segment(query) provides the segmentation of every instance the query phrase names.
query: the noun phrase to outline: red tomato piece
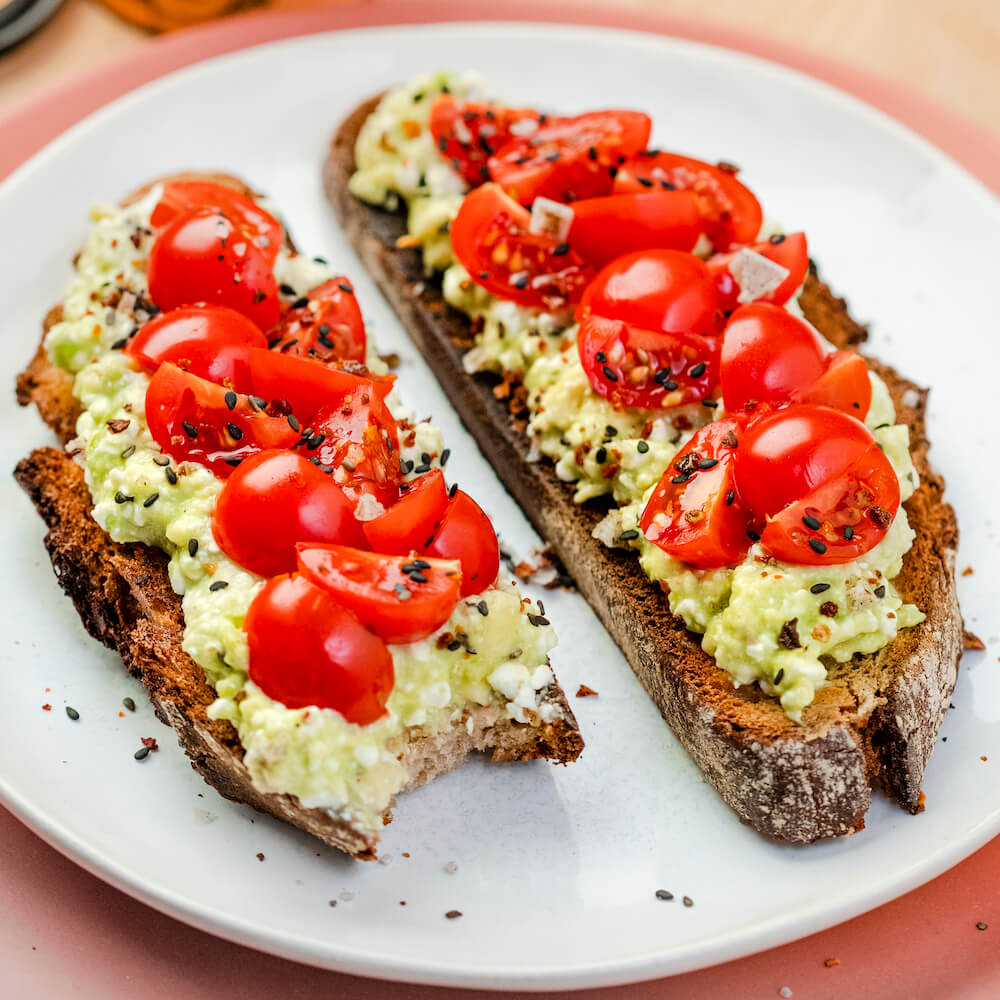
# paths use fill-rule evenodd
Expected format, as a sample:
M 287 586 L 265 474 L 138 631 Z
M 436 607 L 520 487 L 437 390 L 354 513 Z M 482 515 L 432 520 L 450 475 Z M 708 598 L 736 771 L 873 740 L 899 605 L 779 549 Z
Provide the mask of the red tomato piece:
M 430 542 L 448 507 L 449 500 L 443 474 L 439 468 L 403 484 L 408 489 L 380 516 L 363 523 L 363 529 L 371 548 L 377 552 L 399 555 L 407 555 L 425 548 Z
M 160 365 L 146 390 L 145 414 L 151 435 L 164 452 L 179 462 L 190 461 L 204 465 L 220 478 L 225 478 L 248 457 L 266 449 L 290 447 L 300 438 L 284 417 L 270 415 L 259 408 L 247 397 L 184 371 L 169 362 Z
M 248 317 L 262 330 L 269 330 L 277 323 L 280 312 L 277 283 L 270 262 L 247 234 L 238 228 L 218 209 L 202 208 L 178 215 L 159 232 L 150 251 L 147 267 L 149 294 L 153 302 L 164 311 L 191 304 L 206 303 L 227 306 Z
M 303 297 L 308 299 L 308 305 L 286 308 L 277 327 L 269 333 L 269 347 L 285 354 L 315 358 L 325 362 L 353 361 L 364 362 L 366 355 L 366 337 L 363 319 L 351 284 L 345 277 L 335 277 L 311 290 Z
M 734 465 L 743 424 L 740 420 L 727 418 L 712 423 L 698 431 L 660 480 L 643 511 L 640 526 L 646 538 L 674 557 L 704 569 L 736 564 L 742 560 L 750 544 L 747 532 L 752 518 L 741 501 L 735 488 Z
M 264 400 L 285 400 L 304 428 L 312 424 L 318 412 L 325 407 L 338 402 L 353 393 L 361 393 L 361 400 L 368 393 L 383 401 L 391 390 L 394 376 L 380 377 L 367 373 L 363 376 L 331 367 L 314 360 L 285 355 L 272 351 L 255 349 L 250 351 L 249 360 L 254 392 Z
M 614 261 L 601 270 L 587 288 L 578 311 L 578 319 L 589 311 L 603 317 L 618 319 L 642 328 L 677 334 L 711 334 L 717 332 L 717 299 L 714 282 L 704 262 L 688 253 L 669 249 L 639 251 Z
M 459 560 L 462 570 L 462 597 L 480 593 L 493 584 L 499 571 L 499 546 L 496 534 L 490 519 L 469 495 L 456 489 L 433 540 L 422 550 L 425 556 L 446 560 Z
M 199 305 L 183 307 L 158 315 L 142 326 L 125 347 L 125 352 L 134 358 L 147 372 L 155 372 L 161 363 L 168 361 L 193 374 L 241 393 L 249 393 L 251 389 L 248 356 L 249 348 L 266 348 L 266 339 L 257 326 L 243 315 L 227 307 Z
M 510 131 L 513 125 L 519 138 L 527 138 L 538 128 L 540 113 L 530 109 L 516 109 L 499 104 L 465 100 L 446 93 L 435 99 L 431 112 L 430 129 L 441 156 L 450 162 L 453 168 L 470 186 L 475 187 L 490 179 L 487 161 L 492 154 L 516 136 Z
M 810 326 L 781 307 L 765 303 L 754 303 L 737 309 L 727 324 L 722 344 L 721 365 L 722 394 L 727 410 L 734 413 L 753 403 L 815 403 L 842 409 L 863 421 L 871 403 L 871 385 L 864 359 L 848 352 L 825 354 L 818 338 Z
M 693 158 L 660 151 L 645 151 L 632 158 L 619 168 L 614 184 L 614 193 L 628 193 L 654 189 L 692 191 L 699 197 L 702 216 L 708 237 L 718 251 L 728 250 L 733 244 L 748 244 L 756 239 L 761 227 L 763 217 L 761 207 L 754 194 L 738 180 L 734 168 L 711 165 Z
M 582 365 L 594 390 L 619 410 L 627 407 L 668 408 L 706 399 L 719 382 L 719 339 L 690 334 L 675 334 L 641 328 L 618 320 L 586 313 L 581 322 L 578 335 L 578 349 Z
M 522 205 L 529 205 L 539 196 L 567 202 L 610 194 L 620 164 L 643 149 L 648 142 L 652 122 L 645 113 L 623 110 L 589 112 L 575 117 L 550 118 L 528 137 L 514 136 L 488 160 L 489 175 Z
M 748 248 L 787 269 L 789 273 L 777 288 L 754 301 L 785 305 L 802 284 L 807 272 L 809 261 L 806 237 L 802 232 L 776 237 Z M 728 268 L 739 250 L 728 253 L 715 254 L 705 262 L 715 278 L 719 295 L 719 308 L 728 314 L 739 307 L 740 286 Z
M 243 463 L 226 482 L 216 501 L 213 517 L 213 534 L 222 551 L 245 569 L 264 577 L 290 572 L 296 567 L 295 545 L 299 542 L 331 542 L 363 549 L 366 545 L 361 525 L 354 516 L 353 504 L 331 477 L 298 453 L 286 450 L 262 452 Z
M 735 472 L 738 493 L 752 510 L 768 519 L 760 541 L 776 558 L 793 563 L 823 565 L 850 562 L 874 547 L 884 536 L 900 505 L 900 490 L 895 471 L 871 434 L 859 421 L 838 410 L 811 405 L 785 407 L 754 422 L 742 437 Z
M 292 709 L 313 707 L 338 711 L 350 724 L 367 725 L 384 716 L 395 678 L 392 656 L 384 642 L 367 628 L 326 590 L 297 575 L 283 575 L 269 581 L 252 601 L 244 622 L 249 651 L 248 672 L 250 679 L 269 697 Z
M 697 196 L 690 191 L 651 191 L 642 193 L 614 195 L 577 201 L 573 205 L 573 218 L 567 239 L 574 250 L 590 263 L 600 267 L 617 258 L 639 250 L 661 248 L 691 251 L 704 229 Z
M 250 197 L 227 185 L 201 180 L 173 180 L 163 184 L 163 193 L 151 215 L 151 225 L 154 230 L 162 229 L 179 215 L 200 208 L 217 209 L 229 218 L 237 228 L 247 234 L 272 266 L 284 241 L 284 229 L 280 222 L 263 209 Z
M 524 305 L 553 309 L 577 302 L 593 274 L 592 270 L 568 245 L 546 235 L 529 231 L 530 213 L 506 195 L 496 184 L 487 184 L 467 194 L 451 227 L 451 237 L 456 256 L 474 280 L 492 294 Z
M 410 643 L 426 637 L 439 629 L 449 618 L 459 599 L 462 576 L 460 562 L 386 555 L 335 545 L 300 544 L 297 548 L 299 572 L 313 583 L 329 592 L 387 643 Z
M 402 477 L 399 459 L 398 427 L 386 404 L 375 392 L 372 383 L 365 383 L 339 399 L 321 408 L 312 419 L 312 435 L 303 439 L 302 452 L 317 458 L 324 466 L 333 468 L 333 478 L 355 502 L 365 493 L 373 495 L 384 507 L 393 504 L 399 496 L 399 483 Z

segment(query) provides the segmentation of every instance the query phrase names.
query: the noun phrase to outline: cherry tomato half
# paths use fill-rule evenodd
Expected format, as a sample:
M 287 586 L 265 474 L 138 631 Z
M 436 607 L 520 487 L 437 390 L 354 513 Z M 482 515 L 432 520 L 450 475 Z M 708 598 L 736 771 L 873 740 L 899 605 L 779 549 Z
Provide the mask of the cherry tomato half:
M 379 516 L 362 524 L 369 544 L 374 551 L 392 554 L 405 555 L 422 550 L 432 541 L 436 529 L 447 509 L 449 500 L 443 474 L 438 468 L 404 484 L 406 489 L 395 503 Z
M 529 205 L 539 196 L 567 202 L 609 194 L 620 163 L 646 147 L 651 129 L 651 120 L 645 113 L 623 110 L 589 112 L 575 117 L 550 118 L 529 136 L 514 136 L 488 160 L 490 176 L 522 205 Z
M 386 715 L 385 706 L 395 683 L 393 659 L 383 640 L 364 627 L 355 615 L 324 590 L 297 574 L 280 576 L 269 581 L 251 603 L 243 625 L 248 638 L 249 678 L 267 695 L 291 709 L 314 707 L 338 711 L 350 724 L 367 725 Z
M 364 361 L 366 356 L 366 339 L 364 323 L 351 283 L 345 277 L 336 277 L 308 291 L 308 304 L 285 310 L 277 327 L 269 332 L 269 346 L 281 353 L 318 359 L 324 361 Z
M 617 319 L 609 319 L 589 313 L 581 320 L 577 344 L 582 365 L 595 392 L 610 402 L 613 407 L 669 408 L 705 399 L 712 393 L 719 379 L 719 339 L 690 334 L 673 334 L 634 326 Z
M 788 270 L 789 274 L 774 290 L 754 300 L 781 305 L 789 301 L 802 284 L 807 272 L 809 261 L 806 237 L 802 232 L 776 237 L 747 248 L 763 256 Z M 715 278 L 719 295 L 719 308 L 728 313 L 738 308 L 741 288 L 729 268 L 738 251 L 728 253 L 715 254 L 706 261 L 710 271 Z
M 248 317 L 262 330 L 267 331 L 277 323 L 280 312 L 277 283 L 270 262 L 252 240 L 218 209 L 202 208 L 178 215 L 159 232 L 150 251 L 147 268 L 149 291 L 152 301 L 164 311 L 196 303 L 207 303 L 227 306 Z
M 441 156 L 446 159 L 472 188 L 491 179 L 487 163 L 489 157 L 514 137 L 510 127 L 517 125 L 518 137 L 526 138 L 537 129 L 540 116 L 535 110 L 513 108 L 498 104 L 465 100 L 443 93 L 433 103 L 430 119 L 430 129 Z
M 450 230 L 455 254 L 474 280 L 492 294 L 524 305 L 553 309 L 577 302 L 593 274 L 592 269 L 566 244 L 546 235 L 529 232 L 530 214 L 494 184 L 487 184 L 474 190 L 465 197 Z
M 219 183 L 201 180 L 175 180 L 164 183 L 162 197 L 151 214 L 151 224 L 154 230 L 162 229 L 179 215 L 200 208 L 218 209 L 240 230 L 249 236 L 272 266 L 284 241 L 284 229 L 280 222 L 259 206 L 253 199 L 232 187 Z
M 666 152 L 646 151 L 634 156 L 619 169 L 614 184 L 614 193 L 628 193 L 654 189 L 692 191 L 698 196 L 707 236 L 718 251 L 728 250 L 733 244 L 748 244 L 756 239 L 762 224 L 762 211 L 756 196 L 737 179 L 735 170 L 722 168 L 688 157 Z
M 691 251 L 704 229 L 696 194 L 685 191 L 652 191 L 634 194 L 612 195 L 575 202 L 573 206 L 573 218 L 567 239 L 575 251 L 591 264 L 600 267 L 621 256 L 643 249 L 662 248 Z
M 726 409 L 733 414 L 752 403 L 815 403 L 844 410 L 863 422 L 871 403 L 871 385 L 866 364 L 859 355 L 842 351 L 825 354 L 817 337 L 810 326 L 781 307 L 764 303 L 754 303 L 740 308 L 732 315 L 724 333 L 721 358 L 721 386 Z
M 243 463 L 226 482 L 217 499 L 213 515 L 213 534 L 219 546 L 231 559 L 251 572 L 267 577 L 294 570 L 296 564 L 295 545 L 299 542 L 332 542 L 363 549 L 366 545 L 360 522 L 355 519 L 352 503 L 331 477 L 298 453 L 286 450 L 262 452 Z
M 423 639 L 437 630 L 448 620 L 458 601 L 461 587 L 461 567 L 459 562 L 385 555 L 336 545 L 301 544 L 297 547 L 299 572 L 312 582 L 328 591 L 387 643 L 408 643 Z
M 467 493 L 456 489 L 433 540 L 422 550 L 425 556 L 446 560 L 459 560 L 462 570 L 462 597 L 480 593 L 493 584 L 499 571 L 499 544 L 491 520 Z
M 241 393 L 249 393 L 251 389 L 248 355 L 249 348 L 266 348 L 266 339 L 257 326 L 240 313 L 222 306 L 197 305 L 183 307 L 158 315 L 141 327 L 125 348 L 125 352 L 134 358 L 147 372 L 155 372 L 162 362 L 168 361 L 193 374 Z
M 662 476 L 643 511 L 640 526 L 646 538 L 674 557 L 702 568 L 731 565 L 741 561 L 750 544 L 747 532 L 751 517 L 736 493 L 733 470 L 743 424 L 739 419 L 727 418 L 712 423 L 698 431 Z
M 164 452 L 179 462 L 190 461 L 203 464 L 219 478 L 229 477 L 244 459 L 266 449 L 290 447 L 300 438 L 284 417 L 270 415 L 253 404 L 249 398 L 184 371 L 169 362 L 160 365 L 146 390 L 145 415 L 151 435 Z
M 858 421 L 840 411 L 821 406 L 803 405 L 783 408 L 754 422 L 742 436 L 735 471 L 737 491 L 745 503 L 756 513 L 768 519 L 761 536 L 762 545 L 777 558 L 788 562 L 820 565 L 850 562 L 871 549 L 883 538 L 900 505 L 900 490 L 895 471 L 869 431 Z

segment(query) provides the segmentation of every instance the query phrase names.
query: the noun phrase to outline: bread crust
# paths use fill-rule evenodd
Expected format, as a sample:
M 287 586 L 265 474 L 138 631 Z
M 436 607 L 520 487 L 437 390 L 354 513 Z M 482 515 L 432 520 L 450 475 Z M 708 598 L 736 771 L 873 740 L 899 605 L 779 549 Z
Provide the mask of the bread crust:
M 954 577 L 957 529 L 953 508 L 942 500 L 944 482 L 927 461 L 926 393 L 884 364 L 865 358 L 888 385 L 900 420 L 910 427 L 913 459 L 922 483 L 905 506 L 917 538 L 895 583 L 905 600 L 915 603 L 928 616 L 923 624 L 904 631 L 883 651 L 830 667 L 830 683 L 819 691 L 798 725 L 786 717 L 778 702 L 753 687 L 736 688 L 669 608 L 664 593 L 644 575 L 633 553 L 603 547 L 590 533 L 606 511 L 598 503 L 574 504 L 571 486 L 558 480 L 549 461 L 535 461 L 526 434 L 495 391 L 496 377 L 466 375 L 460 359 L 472 340 L 467 318 L 444 302 L 439 282 L 424 273 L 419 250 L 396 248 L 396 239 L 405 232 L 404 214 L 367 206 L 349 192 L 357 134 L 379 100 L 377 96 L 358 107 L 334 133 L 322 171 L 326 196 L 353 246 L 436 374 L 456 409 L 512 495 L 567 568 L 683 745 L 730 808 L 762 834 L 790 842 L 807 842 L 861 830 L 875 778 L 911 813 L 922 809 L 921 780 L 955 683 L 962 649 L 962 628 Z M 835 346 L 851 350 L 864 341 L 866 333 L 811 268 L 799 303 L 805 315 Z
M 145 684 L 158 719 L 173 728 L 193 767 L 224 797 L 247 804 L 298 827 L 360 860 L 375 859 L 378 831 L 352 824 L 321 809 L 305 808 L 295 796 L 264 793 L 255 788 L 244 762 L 244 750 L 231 723 L 208 718 L 207 710 L 216 697 L 202 670 L 182 649 L 184 624 L 181 600 L 170 585 L 165 553 L 146 545 L 114 543 L 91 516 L 92 501 L 81 467 L 63 449 L 37 448 L 17 465 L 14 473 L 48 527 L 45 544 L 61 586 L 73 602 L 88 633 L 120 654 L 127 670 Z M 495 706 L 471 709 L 443 731 L 412 730 L 398 751 L 410 776 L 405 792 L 459 766 L 473 749 L 489 753 L 496 761 L 520 761 L 544 758 L 563 763 L 577 759 L 584 746 L 575 720 L 560 686 L 555 682 L 539 694 L 540 701 L 559 707 L 552 723 L 537 718 L 523 724 L 502 716 Z M 20 405 L 35 403 L 43 419 L 66 446 L 74 436 L 80 408 L 72 393 L 72 377 L 51 365 L 41 342 L 32 360 L 17 379 L 16 392 Z M 253 191 L 231 175 L 190 173 L 163 179 L 212 179 L 253 195 Z M 58 306 L 45 317 L 43 334 L 62 317 Z M 124 200 L 127 205 L 148 190 L 149 184 Z M 392 821 L 388 809 L 383 822 Z

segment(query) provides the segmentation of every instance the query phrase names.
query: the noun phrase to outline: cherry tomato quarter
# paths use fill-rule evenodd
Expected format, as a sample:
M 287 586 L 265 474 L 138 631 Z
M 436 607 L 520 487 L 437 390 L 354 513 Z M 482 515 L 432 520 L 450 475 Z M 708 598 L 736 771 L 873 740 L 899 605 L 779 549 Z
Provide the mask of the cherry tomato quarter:
M 326 590 L 297 575 L 283 575 L 269 581 L 252 601 L 244 622 L 248 643 L 248 676 L 265 694 L 291 709 L 315 707 L 337 711 L 350 723 L 366 726 L 384 716 L 395 678 L 392 656 L 382 639 L 375 635 Z
M 335 277 L 306 293 L 307 304 L 285 310 L 277 327 L 269 332 L 269 347 L 285 354 L 315 358 L 325 362 L 364 361 L 366 356 L 366 336 L 363 318 L 353 290 L 353 286 L 345 277 Z
M 377 552 L 399 555 L 405 555 L 422 550 L 433 540 L 434 534 L 448 507 L 449 500 L 443 474 L 439 468 L 434 470 L 404 484 L 407 488 L 395 503 L 379 516 L 363 523 L 363 528 L 370 547 Z
M 409 643 L 425 638 L 440 628 L 449 618 L 459 599 L 462 576 L 460 562 L 379 554 L 336 545 L 317 546 L 300 543 L 298 550 L 298 571 L 316 585 L 328 591 L 387 643 Z
M 456 490 L 433 539 L 423 550 L 424 556 L 447 560 L 459 560 L 462 570 L 462 597 L 480 593 L 493 584 L 499 571 L 499 544 L 491 521 L 474 500 L 462 490 Z

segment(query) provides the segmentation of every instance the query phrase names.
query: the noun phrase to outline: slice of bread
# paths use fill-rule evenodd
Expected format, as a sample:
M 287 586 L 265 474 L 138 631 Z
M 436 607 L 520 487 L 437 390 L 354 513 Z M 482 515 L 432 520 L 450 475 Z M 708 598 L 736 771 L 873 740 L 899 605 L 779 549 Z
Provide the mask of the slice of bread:
M 396 248 L 396 240 L 405 233 L 405 215 L 366 205 L 348 191 L 357 134 L 380 98 L 374 98 L 357 108 L 335 133 L 322 171 L 327 198 L 355 249 L 440 380 L 451 401 L 513 496 L 570 572 L 678 738 L 728 805 L 759 832 L 786 841 L 806 842 L 861 830 L 875 778 L 913 814 L 923 808 L 922 777 L 955 683 L 963 642 L 954 571 L 958 532 L 953 509 L 942 500 L 944 483 L 928 462 L 924 416 L 928 394 L 883 364 L 866 359 L 888 385 L 900 420 L 910 427 L 913 458 L 922 484 L 905 506 L 917 538 L 895 583 L 905 601 L 915 603 L 928 617 L 920 626 L 905 630 L 881 652 L 830 666 L 829 683 L 803 713 L 801 725 L 788 719 L 777 701 L 752 686 L 737 688 L 669 609 L 666 597 L 644 574 L 633 554 L 605 547 L 590 534 L 605 512 L 598 504 L 574 504 L 572 487 L 560 481 L 548 461 L 536 462 L 522 424 L 498 396 L 495 376 L 465 374 L 461 356 L 473 341 L 468 319 L 445 303 L 438 282 L 425 276 L 419 250 Z M 804 314 L 837 348 L 853 348 L 864 340 L 867 332 L 849 317 L 846 306 L 811 272 L 799 301 Z
M 114 543 L 93 519 L 91 497 L 81 468 L 63 449 L 39 447 L 19 463 L 14 473 L 49 528 L 45 543 L 60 584 L 73 601 L 89 634 L 120 654 L 127 669 L 146 686 L 158 718 L 173 728 L 193 767 L 226 798 L 245 803 L 292 824 L 361 860 L 375 858 L 379 831 L 347 822 L 325 810 L 304 807 L 295 796 L 260 792 L 243 763 L 244 750 L 231 723 L 210 719 L 206 711 L 216 697 L 202 670 L 182 649 L 184 622 L 180 598 L 170 586 L 165 553 L 144 545 Z M 576 759 L 584 747 L 576 721 L 557 682 L 540 692 L 540 699 L 556 708 L 550 723 L 535 716 L 526 724 L 504 717 L 498 707 L 470 704 L 460 718 L 443 730 L 408 729 L 399 753 L 409 777 L 404 792 L 458 767 L 472 750 L 486 751 L 497 761 L 522 761 L 543 758 L 565 763 Z M 64 445 L 74 436 L 79 406 L 72 394 L 72 376 L 52 366 L 42 345 L 17 381 L 17 400 L 23 405 L 33 404 Z M 58 306 L 45 317 L 45 331 L 61 317 Z M 207 175 L 247 191 L 235 178 Z

